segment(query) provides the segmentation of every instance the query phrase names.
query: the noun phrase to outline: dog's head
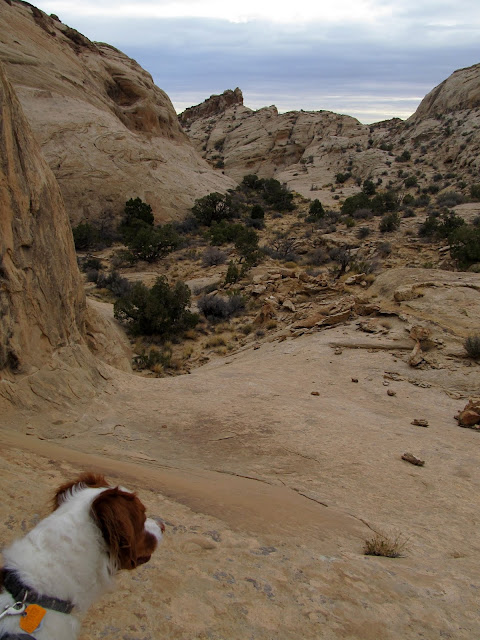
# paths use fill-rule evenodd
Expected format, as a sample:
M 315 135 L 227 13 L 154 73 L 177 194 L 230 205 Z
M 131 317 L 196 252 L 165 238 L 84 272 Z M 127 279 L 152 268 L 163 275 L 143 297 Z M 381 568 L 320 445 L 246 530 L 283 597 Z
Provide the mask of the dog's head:
M 165 528 L 162 522 L 159 526 L 153 519 L 147 519 L 145 507 L 136 494 L 118 486 L 110 487 L 102 475 L 87 473 L 59 488 L 54 496 L 54 510 L 71 499 L 79 492 L 87 488 L 100 490 L 96 493 L 91 504 L 91 515 L 100 530 L 107 547 L 113 566 L 118 569 L 135 569 L 138 565 L 148 562 L 157 545 L 160 541 Z

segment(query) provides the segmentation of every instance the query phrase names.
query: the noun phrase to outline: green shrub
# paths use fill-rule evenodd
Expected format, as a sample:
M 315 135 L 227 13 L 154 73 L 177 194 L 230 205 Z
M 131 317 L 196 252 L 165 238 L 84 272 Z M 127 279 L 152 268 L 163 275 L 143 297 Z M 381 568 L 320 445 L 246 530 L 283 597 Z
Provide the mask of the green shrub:
M 153 227 L 144 225 L 137 229 L 136 233 L 129 236 L 126 243 L 133 260 L 144 260 L 148 262 L 153 262 L 165 256 L 179 247 L 181 243 L 180 237 L 176 232 L 171 224 L 167 224 L 162 226 Z
M 398 198 L 397 194 L 392 191 L 387 191 L 385 192 L 376 194 L 372 199 L 370 203 L 370 207 L 375 215 L 382 215 L 383 213 L 396 211 L 399 205 Z
M 231 194 L 221 194 L 217 192 L 213 192 L 201 198 L 196 200 L 192 209 L 192 213 L 199 223 L 209 227 L 214 223 L 226 220 L 233 218 L 236 213 L 236 208 Z
M 87 222 L 88 223 L 82 223 L 72 228 L 72 230 L 75 248 L 78 251 L 84 251 L 96 248 L 99 242 L 99 234 L 97 229 L 91 224 Z
M 233 242 L 245 227 L 240 223 L 229 223 L 224 220 L 211 225 L 207 235 L 213 245 L 221 245 Z
M 265 212 L 263 207 L 257 204 L 255 204 L 252 208 L 250 214 L 251 219 L 261 219 L 263 220 L 265 216 Z
M 473 200 L 480 200 L 480 184 L 475 184 L 470 187 L 470 195 Z
M 418 184 L 417 178 L 414 176 L 408 176 L 404 181 L 404 185 L 407 189 L 408 188 L 416 187 Z
M 401 155 L 398 156 L 394 159 L 398 162 L 406 162 L 410 160 L 411 159 L 411 155 L 409 151 L 405 150 L 404 150 Z
M 457 204 L 462 204 L 465 200 L 465 199 L 462 193 L 451 191 L 447 191 L 437 196 L 437 204 L 442 207 L 450 208 L 459 205 Z
M 384 215 L 381 220 L 379 227 L 380 232 L 384 233 L 387 232 L 392 232 L 399 228 L 400 224 L 400 218 L 397 212 L 393 212 Z
M 476 359 L 480 358 L 480 334 L 479 333 L 468 336 L 464 342 L 464 347 L 469 357 Z
M 344 203 L 342 204 L 341 211 L 342 214 L 348 216 L 353 215 L 357 210 L 362 209 L 366 209 L 370 208 L 370 198 L 363 192 L 358 193 L 345 199 Z
M 209 296 L 204 296 L 198 300 L 198 309 L 204 314 L 207 319 L 215 321 L 218 320 L 226 320 L 245 308 L 245 301 L 241 295 L 233 295 L 226 298 L 216 295 L 211 295 Z
M 174 286 L 170 286 L 164 276 L 157 278 L 153 287 L 149 288 L 142 283 L 135 283 L 128 293 L 114 303 L 114 316 L 127 327 L 130 332 L 135 335 L 156 335 L 163 339 L 180 333 L 195 326 L 199 317 L 188 310 L 191 296 L 189 287 L 182 282 L 177 282 Z
M 325 211 L 321 202 L 317 198 L 310 203 L 309 210 L 309 214 L 306 221 L 310 222 L 319 220 L 325 217 Z
M 240 276 L 240 272 L 237 265 L 232 261 L 230 261 L 228 267 L 224 283 L 227 284 L 234 284 L 239 281 Z
M 235 238 L 235 247 L 239 255 L 241 260 L 243 260 L 251 266 L 259 259 L 259 249 L 258 245 L 259 237 L 255 230 L 251 228 L 244 227 L 240 225 L 242 227 L 238 232 Z
M 365 180 L 362 187 L 362 191 L 368 196 L 371 196 L 375 194 L 376 190 L 375 184 L 374 184 L 372 180 L 368 179 L 366 180 Z
M 460 267 L 467 268 L 472 265 L 480 262 L 480 227 L 473 225 L 468 225 L 464 224 L 456 229 L 449 238 L 451 256 L 456 260 Z

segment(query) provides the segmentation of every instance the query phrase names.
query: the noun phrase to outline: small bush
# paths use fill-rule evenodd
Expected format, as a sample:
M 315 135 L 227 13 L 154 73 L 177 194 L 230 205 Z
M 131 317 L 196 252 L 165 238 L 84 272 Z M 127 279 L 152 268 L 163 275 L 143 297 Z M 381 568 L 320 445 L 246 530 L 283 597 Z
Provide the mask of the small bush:
M 371 539 L 365 541 L 364 552 L 365 555 L 370 555 L 388 557 L 393 558 L 400 557 L 407 546 L 408 540 L 404 538 L 401 534 L 396 534 L 392 536 L 380 533 L 376 533 Z
M 476 359 L 480 359 L 480 333 L 473 334 L 468 336 L 464 342 L 464 348 L 470 358 Z
M 416 187 L 418 184 L 417 178 L 414 176 L 409 176 L 404 180 L 404 184 L 405 188 L 409 188 Z
M 182 282 L 177 282 L 174 286 L 170 286 L 164 276 L 157 278 L 155 284 L 150 288 L 139 282 L 135 283 L 128 292 L 114 303 L 114 316 L 128 328 L 133 335 L 157 335 L 162 339 L 178 334 L 197 325 L 198 316 L 188 310 L 191 295 L 188 286 Z
M 451 255 L 458 263 L 460 267 L 465 268 L 480 262 L 480 227 L 472 225 L 468 225 L 464 224 L 453 231 L 449 238 Z
M 362 190 L 367 196 L 371 196 L 375 194 L 376 190 L 375 184 L 374 184 L 372 180 L 366 179 L 363 184 L 362 189 Z
M 307 222 L 313 222 L 318 220 L 324 218 L 325 214 L 325 211 L 321 203 L 317 198 L 310 203 L 309 210 L 309 214 L 307 218 Z
M 84 251 L 96 248 L 98 245 L 100 240 L 98 231 L 94 226 L 89 223 L 81 223 L 72 229 L 75 248 L 78 251 Z
M 240 272 L 237 265 L 232 261 L 230 261 L 228 267 L 227 272 L 225 278 L 225 284 L 234 284 L 239 280 L 240 276 Z
M 196 200 L 192 209 L 192 214 L 200 224 L 210 227 L 213 223 L 233 218 L 237 211 L 237 208 L 234 202 L 231 194 L 221 194 L 217 192 L 213 192 L 201 198 Z
M 257 204 L 252 207 L 250 214 L 251 219 L 261 219 L 263 220 L 265 216 L 265 211 L 263 207 Z
M 465 200 L 463 194 L 456 192 L 452 191 L 448 191 L 441 194 L 437 197 L 437 204 L 442 207 L 452 208 L 453 207 L 463 203 Z
M 98 258 L 89 256 L 82 260 L 80 264 L 80 267 L 83 272 L 88 273 L 88 271 L 93 270 L 99 271 L 103 268 L 101 260 Z
M 180 237 L 171 224 L 167 224 L 155 227 L 145 225 L 138 228 L 136 232 L 128 235 L 126 244 L 131 254 L 133 261 L 138 260 L 143 260 L 151 263 L 165 256 L 179 247 L 181 243 Z
M 371 233 L 371 231 L 369 227 L 360 227 L 357 232 L 357 237 L 360 239 L 364 239 L 368 237 Z
M 220 265 L 225 263 L 228 255 L 217 247 L 207 247 L 202 257 L 202 263 L 204 267 L 215 266 Z
M 400 216 L 395 212 L 391 212 L 393 213 L 385 214 L 382 218 L 379 227 L 380 232 L 384 233 L 388 232 L 392 232 L 399 228 L 400 224 Z
M 317 247 L 310 252 L 306 257 L 306 261 L 311 265 L 316 266 L 320 266 L 328 262 L 330 258 L 327 251 L 324 247 Z
M 404 150 L 401 155 L 398 156 L 394 159 L 398 162 L 406 162 L 410 160 L 411 159 L 411 155 L 409 151 L 405 150 Z
M 199 309 L 207 319 L 215 321 L 221 319 L 226 320 L 245 308 L 245 302 L 242 296 L 238 295 L 233 295 L 227 298 L 216 295 L 212 295 L 208 296 L 204 296 L 198 300 L 197 304 Z
M 480 200 L 480 184 L 475 184 L 470 187 L 470 195 L 473 200 Z

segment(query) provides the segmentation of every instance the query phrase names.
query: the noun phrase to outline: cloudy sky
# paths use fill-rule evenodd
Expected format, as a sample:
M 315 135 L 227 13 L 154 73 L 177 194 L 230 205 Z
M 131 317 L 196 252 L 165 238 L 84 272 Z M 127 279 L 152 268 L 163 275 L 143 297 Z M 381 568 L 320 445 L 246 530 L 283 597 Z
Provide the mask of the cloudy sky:
M 178 112 L 228 88 L 241 87 L 245 105 L 255 109 L 273 104 L 281 111 L 324 109 L 355 116 L 364 124 L 396 116 L 405 118 L 412 114 L 425 94 L 456 70 L 480 62 L 480 0 L 327 0 L 241 0 L 235 3 L 224 0 L 140 0 L 134 2 L 123 0 L 33 0 L 44 12 L 57 14 L 64 23 L 75 28 L 92 40 L 110 43 L 134 58 L 151 73 L 157 85 L 167 92 Z

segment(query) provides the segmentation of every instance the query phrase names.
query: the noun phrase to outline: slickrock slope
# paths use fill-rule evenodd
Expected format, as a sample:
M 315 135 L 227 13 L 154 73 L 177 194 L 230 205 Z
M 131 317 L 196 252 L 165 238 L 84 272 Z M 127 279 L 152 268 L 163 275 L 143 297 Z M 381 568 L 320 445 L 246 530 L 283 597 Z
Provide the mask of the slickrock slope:
M 75 30 L 28 4 L 14 0 L 0 3 L 0 58 L 5 64 L 7 75 L 15 88 L 26 115 L 42 147 L 43 152 L 59 183 L 72 224 L 87 220 L 116 218 L 121 214 L 126 200 L 138 196 L 150 203 L 158 222 L 183 216 L 196 198 L 212 191 L 224 191 L 233 184 L 219 172 L 213 171 L 197 154 L 180 127 L 173 107 L 167 95 L 153 83 L 151 76 L 133 60 L 109 45 L 92 42 Z
M 85 295 L 76 260 L 71 229 L 58 186 L 52 173 L 45 161 L 24 116 L 20 105 L 0 64 L 0 310 L 0 404 L 3 424 L 8 424 L 7 409 L 17 406 L 33 409 L 45 404 L 60 409 L 74 398 L 76 402 L 92 396 L 108 375 L 102 366 L 93 359 L 85 344 Z
M 213 96 L 199 106 L 190 108 L 180 116 L 180 121 L 196 147 L 213 166 L 224 167 L 225 173 L 240 181 L 245 174 L 255 173 L 262 177 L 274 177 L 309 199 L 317 198 L 329 206 L 359 190 L 359 182 L 368 178 L 383 188 L 390 186 L 399 187 L 414 195 L 419 188 L 435 187 L 436 191 L 465 189 L 465 179 L 475 175 L 480 165 L 480 64 L 458 70 L 425 97 L 415 114 L 405 122 L 394 119 L 367 126 L 350 117 L 323 111 L 307 112 L 297 111 L 281 114 L 272 106 L 254 111 L 243 105 L 242 93 L 235 89 L 238 102 L 231 104 L 231 91 L 219 96 Z M 346 176 L 345 181 L 336 180 L 338 172 Z M 416 183 L 405 186 L 407 178 L 415 179 Z

